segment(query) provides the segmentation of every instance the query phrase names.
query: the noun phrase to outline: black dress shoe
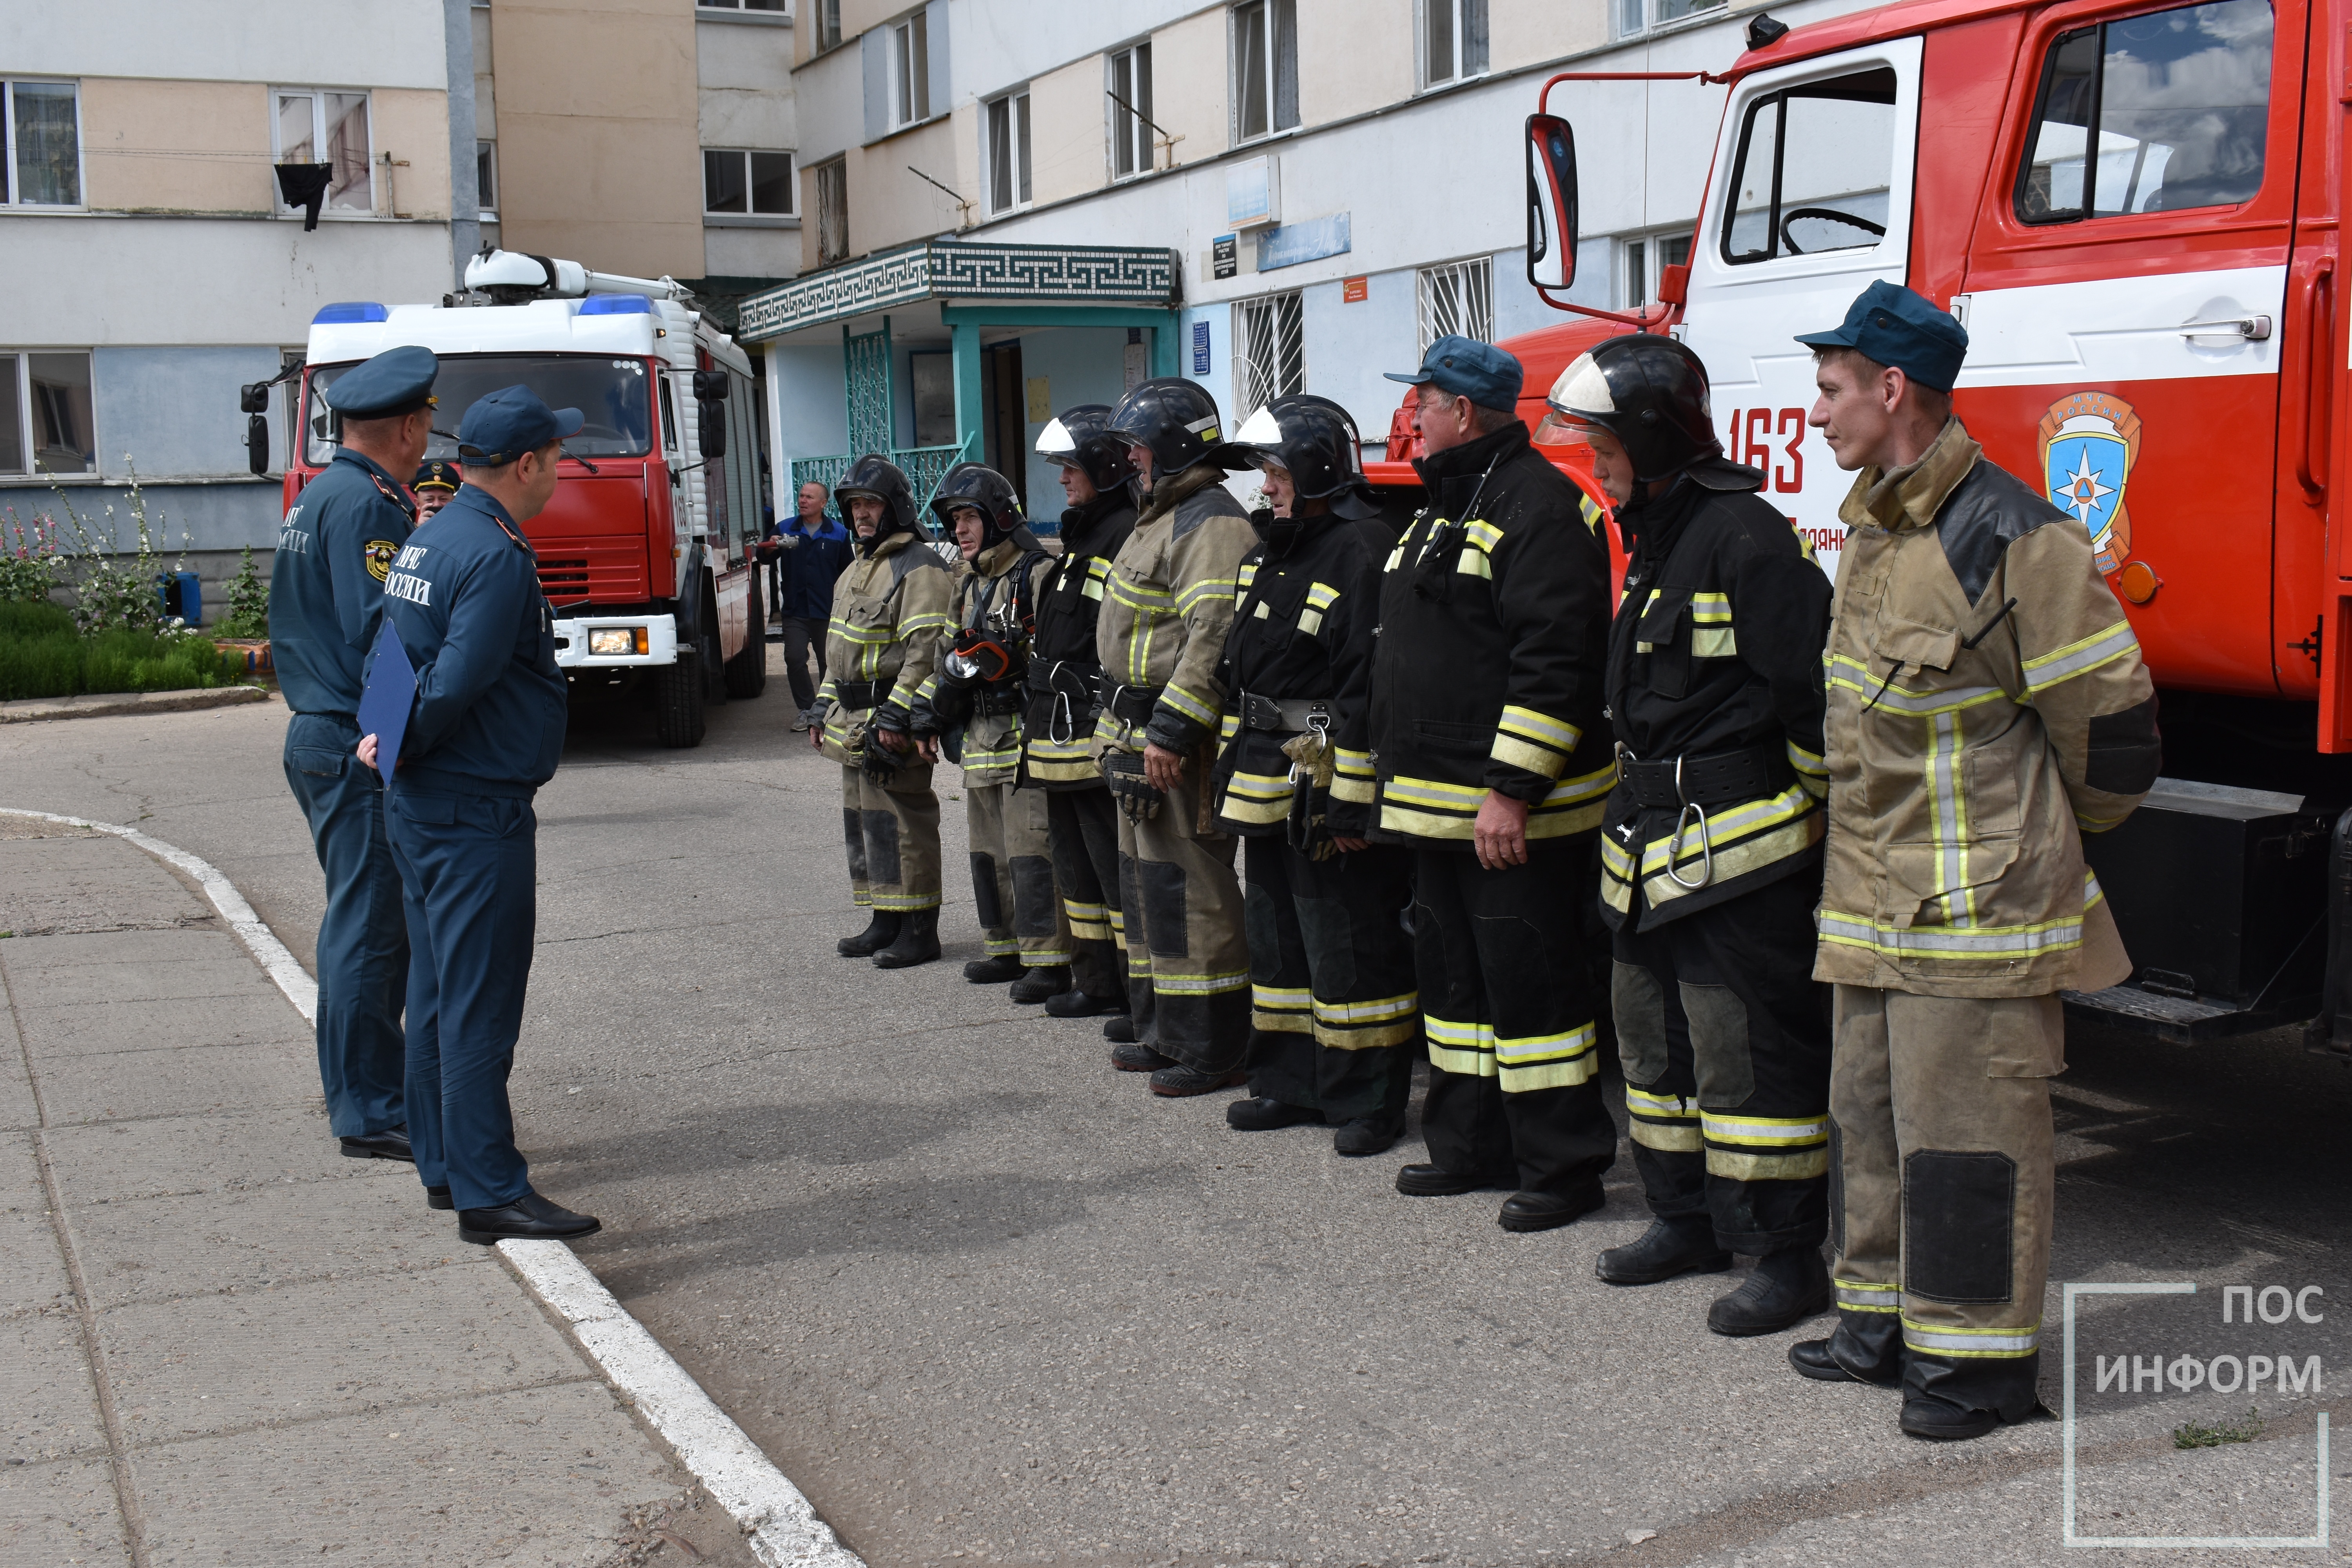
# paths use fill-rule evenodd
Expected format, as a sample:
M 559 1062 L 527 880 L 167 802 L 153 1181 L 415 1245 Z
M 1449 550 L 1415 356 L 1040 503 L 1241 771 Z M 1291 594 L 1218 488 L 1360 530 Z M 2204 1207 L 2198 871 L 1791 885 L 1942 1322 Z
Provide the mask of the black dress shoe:
M 1633 1243 L 1602 1251 L 1596 1259 L 1595 1272 L 1601 1279 L 1615 1285 L 1648 1285 L 1692 1272 L 1720 1272 L 1732 1267 L 1732 1255 L 1716 1245 L 1711 1223 L 1698 1215 L 1696 1223 L 1675 1223 L 1655 1218 L 1643 1236 Z
M 1017 954 L 997 954 L 965 963 L 962 972 L 966 981 L 977 984 L 1004 984 L 1019 979 L 1024 971 Z
M 1116 1016 L 1108 1017 L 1102 1028 L 1103 1038 L 1119 1046 L 1137 1042 L 1132 1016 L 1122 1008 Z
M 1520 1191 L 1506 1201 L 1498 1214 L 1498 1223 L 1507 1232 L 1529 1233 L 1559 1227 L 1603 1206 L 1606 1195 L 1597 1180 L 1565 1194 Z
M 1364 1157 L 1386 1152 L 1398 1140 L 1405 1130 L 1402 1119 L 1392 1121 L 1376 1118 L 1362 1118 L 1345 1122 L 1335 1130 L 1333 1141 L 1334 1152 L 1341 1156 Z
M 1829 1382 L 1854 1382 L 1891 1387 L 1901 1381 L 1902 1369 L 1899 1360 L 1891 1368 L 1874 1369 L 1851 1363 L 1843 1355 L 1835 1334 L 1821 1340 L 1800 1342 L 1790 1346 L 1787 1357 L 1793 1369 L 1809 1379 Z
M 1044 1010 L 1049 1016 L 1073 1018 L 1118 1015 L 1124 1018 L 1127 1005 L 1124 996 L 1097 997 L 1072 986 L 1049 997 L 1045 1001 Z
M 1225 1115 L 1230 1128 L 1241 1131 L 1258 1131 L 1276 1130 L 1304 1123 L 1323 1121 L 1322 1111 L 1264 1097 L 1249 1097 L 1230 1103 Z
M 1948 1441 L 1969 1440 L 1989 1434 L 2001 1424 L 1998 1413 L 1982 1409 L 1963 1409 L 1939 1399 L 1914 1395 L 1906 1399 L 1899 1418 L 1899 1428 L 1908 1436 L 1932 1440 Z
M 1022 976 L 1011 982 L 1008 993 L 1010 999 L 1018 1005 L 1036 1005 L 1045 1003 L 1070 989 L 1070 972 L 1066 965 L 1028 967 Z
M 1403 1195 L 1454 1195 L 1507 1184 L 1511 1179 L 1452 1173 L 1433 1163 L 1407 1164 L 1400 1170 L 1395 1181 L 1396 1190 Z
M 839 954 L 845 957 L 866 958 L 887 946 L 897 938 L 901 920 L 898 913 L 876 910 L 871 915 L 869 924 L 863 931 L 838 940 L 836 946 Z
M 340 1138 L 341 1152 L 347 1157 L 361 1159 L 383 1159 L 413 1163 L 415 1158 L 404 1126 L 371 1133 Z
M 459 1210 L 459 1235 L 461 1241 L 488 1246 L 507 1238 L 568 1240 L 592 1234 L 602 1228 L 597 1218 L 567 1210 L 535 1192 L 526 1192 L 519 1200 L 495 1208 Z
M 1732 1337 L 1745 1337 L 1780 1332 L 1831 1308 L 1831 1283 L 1817 1247 L 1803 1246 L 1772 1253 L 1760 1259 L 1748 1279 L 1738 1289 L 1717 1300 L 1708 1310 L 1708 1328 L 1716 1333 Z
M 1241 1086 L 1246 1082 L 1246 1070 L 1238 1066 L 1223 1073 L 1210 1073 L 1177 1063 L 1153 1072 L 1149 1081 L 1151 1091 L 1156 1095 L 1166 1097 L 1192 1097 L 1210 1093 L 1225 1088 Z
M 1110 1053 L 1111 1063 L 1122 1072 L 1155 1072 L 1175 1065 L 1172 1058 L 1163 1056 L 1151 1047 L 1130 1040 L 1115 1047 Z
M 453 1210 L 455 1206 L 450 1186 L 425 1186 L 427 1205 L 430 1210 L 444 1211 Z

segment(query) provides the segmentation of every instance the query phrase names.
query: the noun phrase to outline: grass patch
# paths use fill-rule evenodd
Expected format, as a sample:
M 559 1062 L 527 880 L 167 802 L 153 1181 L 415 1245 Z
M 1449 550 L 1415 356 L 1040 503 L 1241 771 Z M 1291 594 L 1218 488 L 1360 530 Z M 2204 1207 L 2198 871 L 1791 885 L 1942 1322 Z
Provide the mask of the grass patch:
M 2242 1422 L 2208 1426 L 2190 1423 L 2175 1427 L 2172 1434 L 2175 1448 L 2193 1449 L 2254 1441 L 2262 1436 L 2265 1425 L 2259 1414 L 2258 1407 L 2251 1406 Z
M 242 655 L 223 655 L 211 640 L 199 635 L 115 629 L 83 637 L 67 609 L 44 602 L 0 602 L 0 700 L 61 697 L 87 693 L 176 690 L 233 685 L 245 671 Z

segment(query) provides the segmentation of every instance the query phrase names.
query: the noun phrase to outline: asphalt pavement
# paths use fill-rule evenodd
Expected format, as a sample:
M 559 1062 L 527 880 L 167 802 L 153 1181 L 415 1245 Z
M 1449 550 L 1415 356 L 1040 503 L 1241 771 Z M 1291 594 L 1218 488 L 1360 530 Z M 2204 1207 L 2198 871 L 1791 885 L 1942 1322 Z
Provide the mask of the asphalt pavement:
M 1390 1185 L 1419 1133 L 1383 1158 L 1341 1161 L 1318 1129 L 1237 1135 L 1223 1125 L 1224 1097 L 1160 1101 L 1110 1068 L 1093 1021 L 1054 1021 L 960 978 L 979 941 L 964 879 L 961 800 L 947 800 L 946 962 L 892 974 L 835 955 L 833 938 L 855 928 L 839 850 L 838 770 L 805 749 L 778 677 L 764 698 L 716 710 L 703 747 L 666 752 L 634 710 L 581 710 L 562 773 L 541 795 L 539 946 L 513 1092 L 541 1189 L 605 1221 L 580 1255 L 877 1568 L 956 1562 L 1085 1565 L 1451 1563 L 2019 1563 L 2064 1561 L 2067 1426 L 2053 1417 L 1950 1448 L 1900 1437 L 1891 1392 L 1801 1382 L 1783 1362 L 1791 1335 L 1733 1342 L 1704 1331 L 1706 1304 L 1737 1275 L 1613 1290 L 1591 1276 L 1593 1253 L 1637 1235 L 1645 1222 L 1628 1156 L 1611 1173 L 1608 1208 L 1559 1232 L 1511 1237 L 1494 1224 L 1499 1194 L 1406 1200 Z M 2042 1392 L 2063 1408 L 2063 1283 L 2195 1284 L 2194 1294 L 2081 1296 L 2073 1515 L 2078 1537 L 2311 1538 L 2317 1531 L 2316 1426 L 2348 1375 L 2347 1069 L 2278 1036 L 2195 1050 L 2078 1037 L 2058 1093 L 2062 1173 Z M 135 824 L 215 863 L 306 961 L 319 910 L 318 874 L 277 762 L 286 712 L 276 702 L 247 709 L 12 726 L 0 735 L 0 803 Z M 2219 1321 L 2225 1286 L 2280 1287 L 2283 1321 Z M 2179 1449 L 2174 1430 L 2242 1429 L 2255 1440 Z M 2234 1552 L 2304 1563 L 2346 1555 L 2334 1544 Z M 2130 1551 L 2134 1565 L 2209 1558 L 2185 1546 Z

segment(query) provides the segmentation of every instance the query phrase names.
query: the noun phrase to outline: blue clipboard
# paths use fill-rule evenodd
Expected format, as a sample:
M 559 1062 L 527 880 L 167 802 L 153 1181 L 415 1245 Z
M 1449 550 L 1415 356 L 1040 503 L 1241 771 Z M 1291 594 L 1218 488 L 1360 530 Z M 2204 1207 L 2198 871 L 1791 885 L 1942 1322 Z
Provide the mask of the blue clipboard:
M 378 737 L 378 773 L 387 782 L 396 765 L 417 688 L 416 674 L 388 614 L 383 617 L 369 676 L 356 713 L 360 735 L 374 734 Z

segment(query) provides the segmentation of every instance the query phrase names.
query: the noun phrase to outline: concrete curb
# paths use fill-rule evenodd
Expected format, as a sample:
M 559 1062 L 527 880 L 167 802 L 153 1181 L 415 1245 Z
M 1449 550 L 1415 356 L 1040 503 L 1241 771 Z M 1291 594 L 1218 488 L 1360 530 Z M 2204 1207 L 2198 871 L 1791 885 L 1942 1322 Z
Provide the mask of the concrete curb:
M 257 685 L 169 691 L 92 694 L 71 697 L 0 701 L 0 724 L 79 718 L 183 711 L 242 705 L 269 700 L 272 693 Z
M 497 1248 L 536 1297 L 565 1321 L 582 1350 L 635 1407 L 743 1531 L 759 1560 L 769 1568 L 866 1568 L 861 1559 L 842 1545 L 800 1491 L 562 1242 L 507 1240 Z M 315 1021 L 318 984 L 224 875 L 204 859 L 125 826 L 20 808 L 0 807 L 0 814 L 92 830 L 120 837 L 190 876 L 302 1016 Z

